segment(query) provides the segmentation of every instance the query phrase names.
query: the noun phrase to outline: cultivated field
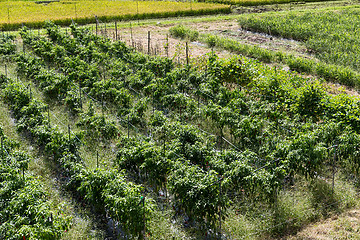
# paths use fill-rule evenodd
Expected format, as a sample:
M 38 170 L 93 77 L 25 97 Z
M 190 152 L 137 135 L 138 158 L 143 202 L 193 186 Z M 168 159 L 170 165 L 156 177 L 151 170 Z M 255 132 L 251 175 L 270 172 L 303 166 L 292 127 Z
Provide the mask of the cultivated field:
M 357 7 L 316 11 L 305 18 L 302 11 L 245 15 L 213 16 L 204 17 L 112 23 L 88 26 L 73 24 L 68 28 L 61 28 L 52 22 L 46 22 L 42 29 L 34 31 L 26 27 L 17 32 L 0 33 L 1 144 L 0 239 L 121 239 L 125 238 L 162 239 L 298 239 L 309 237 L 358 237 L 355 223 L 358 216 L 356 209 L 359 205 L 357 186 L 358 182 L 360 143 L 360 101 L 355 86 L 359 86 L 352 75 L 334 79 L 348 86 L 333 85 L 322 78 L 320 73 L 294 67 L 296 61 L 308 60 L 319 66 L 332 67 L 334 76 L 350 70 L 335 62 L 331 64 L 313 52 L 323 41 L 314 35 L 314 50 L 303 37 L 295 41 L 279 38 L 272 32 L 262 34 L 244 31 L 245 23 L 260 21 L 274 30 L 272 15 L 304 20 L 302 29 L 310 29 L 315 21 L 312 16 L 322 19 L 324 14 L 336 13 L 340 16 L 356 11 Z M 345 45 L 358 33 L 350 31 L 333 47 L 340 54 L 347 52 L 338 45 Z M 342 21 L 333 21 L 333 29 L 346 28 Z M 289 19 L 280 26 L 278 31 L 288 27 Z M 296 29 L 283 32 L 294 34 L 302 31 Z M 321 220 L 322 225 L 315 227 L 310 224 Z M 350 73 L 357 74 L 357 68 L 352 68 Z
M 0 3 L 0 29 L 15 29 L 24 24 L 27 26 L 41 26 L 45 20 L 51 20 L 62 25 L 70 25 L 73 20 L 81 24 L 97 22 L 95 16 L 101 21 L 120 20 L 136 19 L 160 17 L 170 17 L 186 15 L 200 15 L 205 14 L 230 13 L 229 5 L 222 5 L 207 3 L 149 1 L 68 1 L 54 2 L 42 4 L 30 1 L 6 1 Z

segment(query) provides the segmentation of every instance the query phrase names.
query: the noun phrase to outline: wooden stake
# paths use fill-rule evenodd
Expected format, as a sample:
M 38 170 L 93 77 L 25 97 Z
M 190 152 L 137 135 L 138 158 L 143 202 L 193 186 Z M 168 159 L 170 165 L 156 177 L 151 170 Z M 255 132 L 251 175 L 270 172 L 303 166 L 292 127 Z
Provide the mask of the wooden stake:
M 221 219 L 222 211 L 221 213 L 222 208 L 221 210 L 221 206 L 220 204 L 219 211 L 220 209 L 219 214 L 219 226 L 220 240 L 222 239 L 221 232 L 221 222 L 222 224 Z M 220 198 L 222 193 L 221 189 L 222 191 L 221 186 L 221 180 L 220 178 L 219 185 L 219 189 L 220 193 L 219 191 L 220 196 Z
M 188 46 L 188 42 L 186 42 L 186 62 L 188 66 L 189 64 L 189 57 L 188 50 L 189 52 Z
M 68 132 L 69 142 L 69 146 L 70 148 L 71 134 L 71 129 L 69 124 L 68 126 Z
M 29 85 L 29 90 L 30 100 L 32 97 L 32 93 L 30 83 Z
M 117 26 L 117 22 L 115 22 L 115 38 L 116 42 L 118 39 L 118 35 Z
M 132 47 L 134 47 L 133 37 L 132 26 L 131 21 L 130 23 L 130 29 L 131 43 Z
M 107 36 L 107 30 L 106 23 L 104 23 L 105 27 L 105 32 L 104 33 L 106 38 Z
M 98 36 L 98 21 L 97 16 L 95 16 L 96 22 L 96 36 Z
M 81 83 L 79 83 L 79 93 L 80 97 L 79 95 L 80 101 L 80 107 L 82 110 L 82 99 L 81 90 L 82 92 L 81 87 Z
M 148 55 L 150 55 L 150 31 L 148 31 Z
M 2 158 L 4 154 L 3 143 L 3 137 L 1 137 L 1 150 Z
M 146 223 L 145 219 L 146 221 L 145 216 L 145 196 L 143 196 L 143 206 L 144 212 L 143 216 L 144 226 L 144 239 L 146 239 Z
M 129 137 L 129 124 L 130 126 L 129 119 L 129 114 L 128 116 L 128 125 L 127 123 L 128 127 L 128 139 Z
M 169 58 L 169 42 L 168 33 L 166 36 L 166 50 L 167 58 Z
M 50 123 L 50 119 L 51 121 L 50 116 L 50 109 L 49 111 L 50 108 L 48 104 L 47 111 L 48 115 L 48 119 L 49 127 L 51 126 Z
M 10 24 L 10 8 L 9 7 L 7 8 L 8 12 L 8 24 Z
M 165 158 L 166 150 L 166 138 L 165 125 L 164 127 L 163 133 L 164 135 L 164 139 L 163 146 L 164 156 Z
M 335 146 L 334 151 L 333 162 L 332 166 L 333 164 L 332 168 L 333 166 L 332 173 L 332 192 L 334 195 L 334 190 L 335 174 L 335 170 L 336 156 L 336 152 L 337 146 Z

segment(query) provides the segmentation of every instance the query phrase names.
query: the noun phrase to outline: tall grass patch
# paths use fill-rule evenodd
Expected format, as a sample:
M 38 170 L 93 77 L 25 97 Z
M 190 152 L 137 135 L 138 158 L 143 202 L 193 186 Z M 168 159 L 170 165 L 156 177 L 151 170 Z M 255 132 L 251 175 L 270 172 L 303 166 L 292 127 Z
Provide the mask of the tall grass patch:
M 329 179 L 320 178 L 308 179 L 296 177 L 296 184 L 288 187 L 279 191 L 275 204 L 268 205 L 263 202 L 244 201 L 243 199 L 233 205 L 224 224 L 225 231 L 229 234 L 231 239 L 260 239 L 279 238 L 294 234 L 310 223 L 326 218 L 344 211 L 349 208 L 357 206 L 359 202 L 358 200 L 355 186 L 347 181 L 342 180 L 340 176 L 335 180 L 334 192 L 332 189 L 332 185 Z
M 339 8 L 334 10 L 302 11 L 244 16 L 239 17 L 239 23 L 242 28 L 253 31 L 269 33 L 279 36 L 303 41 L 307 48 L 312 50 L 318 59 L 329 64 L 332 64 L 350 68 L 356 71 L 360 71 L 360 57 L 359 53 L 360 41 L 360 33 L 357 28 L 360 24 L 360 9 L 356 6 L 351 7 Z M 308 68 L 305 65 L 303 67 Z

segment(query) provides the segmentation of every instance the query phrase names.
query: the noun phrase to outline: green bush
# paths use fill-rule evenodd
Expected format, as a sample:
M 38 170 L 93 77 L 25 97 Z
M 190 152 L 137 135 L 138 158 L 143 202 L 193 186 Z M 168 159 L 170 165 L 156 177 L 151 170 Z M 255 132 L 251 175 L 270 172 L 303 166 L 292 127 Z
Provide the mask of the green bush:
M 199 32 L 195 30 L 193 30 L 183 25 L 179 25 L 172 27 L 169 29 L 171 36 L 178 38 L 185 39 L 191 41 L 195 41 L 197 40 L 199 36 Z

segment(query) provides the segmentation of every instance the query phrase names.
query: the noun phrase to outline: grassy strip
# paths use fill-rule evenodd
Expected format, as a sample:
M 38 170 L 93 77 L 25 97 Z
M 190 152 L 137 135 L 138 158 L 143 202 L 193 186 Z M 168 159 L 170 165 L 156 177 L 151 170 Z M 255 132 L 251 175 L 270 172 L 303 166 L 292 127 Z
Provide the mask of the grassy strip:
M 138 2 L 96 1 L 94 2 L 86 1 L 71 3 L 73 2 L 56 3 L 52 3 L 45 6 L 37 4 L 33 2 L 17 2 L 0 2 L 0 30 L 15 30 L 24 24 L 29 27 L 33 27 L 38 28 L 42 27 L 45 20 L 51 20 L 58 25 L 67 26 L 71 24 L 73 19 L 80 24 L 96 23 L 95 15 L 101 22 L 107 22 L 117 20 L 124 20 L 173 17 L 182 16 L 190 16 L 223 13 L 230 13 L 230 7 L 227 5 L 222 5 L 206 3 L 191 3 L 169 2 Z
M 290 69 L 301 73 L 313 74 L 325 79 L 325 80 L 342 84 L 351 87 L 360 88 L 360 74 L 348 67 L 344 67 L 317 61 L 300 57 L 296 57 L 291 54 L 287 54 L 280 51 L 274 51 L 262 48 L 261 47 L 242 44 L 235 40 L 208 34 L 200 35 L 200 41 L 205 42 L 210 47 L 217 47 L 225 49 L 229 51 L 251 57 L 267 63 L 283 63 L 289 66 Z
M 241 54 L 245 56 L 257 59 L 266 63 L 282 63 L 288 65 L 290 69 L 302 73 L 313 74 L 325 79 L 325 80 L 342 84 L 351 87 L 360 88 L 360 74 L 348 67 L 344 67 L 335 65 L 295 56 L 291 54 L 287 54 L 280 51 L 274 51 L 255 46 L 240 43 L 233 39 L 218 36 L 210 34 L 200 34 L 198 40 L 205 43 L 210 47 L 216 47 L 224 49 L 234 53 Z M 176 26 L 171 29 L 170 33 L 175 37 L 180 37 L 184 39 L 190 39 L 194 40 L 192 36 L 196 35 L 195 30 L 190 30 L 183 26 Z
M 307 2 L 321 2 L 324 0 L 304 0 L 300 1 L 290 0 L 207 0 L 207 2 L 211 2 L 224 4 L 228 4 L 242 6 L 252 6 L 271 5 L 278 4 L 293 3 L 295 4 Z M 333 0 L 335 1 L 337 0 Z
M 327 63 L 350 67 L 356 71 L 360 71 L 360 58 L 359 56 L 360 34 L 357 30 L 360 23 L 360 10 L 359 6 L 353 6 L 349 7 L 340 7 L 326 10 L 312 11 L 302 11 L 278 13 L 256 15 L 242 16 L 238 20 L 243 29 L 260 32 L 270 33 L 271 35 L 280 36 L 286 38 L 296 39 L 304 42 L 305 46 L 313 51 L 318 59 Z

